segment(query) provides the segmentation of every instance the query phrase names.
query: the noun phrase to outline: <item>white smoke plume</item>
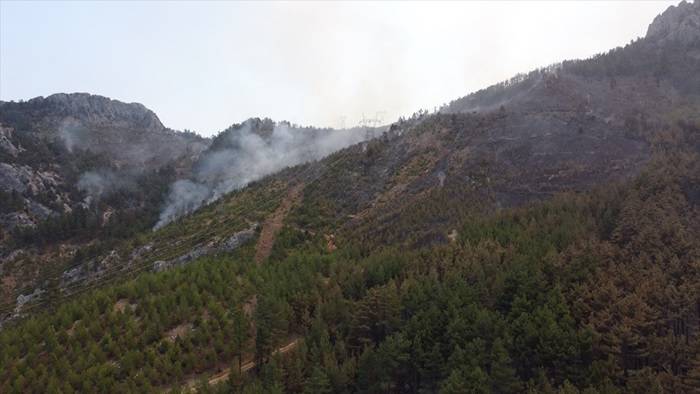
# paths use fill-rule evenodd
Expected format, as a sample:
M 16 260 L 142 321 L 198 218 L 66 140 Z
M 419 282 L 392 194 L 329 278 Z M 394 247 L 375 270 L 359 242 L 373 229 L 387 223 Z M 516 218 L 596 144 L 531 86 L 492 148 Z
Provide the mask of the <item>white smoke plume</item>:
M 110 170 L 98 170 L 94 171 L 88 171 L 82 174 L 79 179 L 77 185 L 78 189 L 86 193 L 86 198 L 85 202 L 89 204 L 92 201 L 98 200 L 102 197 L 107 195 L 117 190 L 129 188 L 133 186 L 133 182 L 129 177 L 124 174 L 117 174 Z
M 84 138 L 86 133 L 84 128 L 80 122 L 72 118 L 66 118 L 60 123 L 58 130 L 58 137 L 62 140 L 66 147 L 69 152 L 73 152 L 74 147 L 80 144 Z
M 159 221 L 154 228 L 159 228 L 182 215 L 192 212 L 204 203 L 211 198 L 211 189 L 203 184 L 198 183 L 188 180 L 178 180 L 171 185 L 169 195 L 166 201 L 166 206 L 161 212 Z
M 239 127 L 224 133 L 224 142 L 201 156 L 194 172 L 193 179 L 177 181 L 171 185 L 170 192 L 155 230 L 184 215 L 191 213 L 203 204 L 213 202 L 225 194 L 244 187 L 250 183 L 268 175 L 289 167 L 320 159 L 338 150 L 381 134 L 379 129 L 345 129 L 341 130 L 327 129 L 293 128 L 287 123 L 276 123 L 270 132 L 261 132 L 255 127 L 260 125 L 261 120 L 248 120 Z

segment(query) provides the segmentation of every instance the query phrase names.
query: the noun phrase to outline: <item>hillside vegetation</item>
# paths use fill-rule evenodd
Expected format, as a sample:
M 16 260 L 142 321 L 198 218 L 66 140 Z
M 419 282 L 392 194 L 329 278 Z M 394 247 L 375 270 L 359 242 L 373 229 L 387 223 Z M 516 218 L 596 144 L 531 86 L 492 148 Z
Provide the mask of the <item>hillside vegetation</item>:
M 571 391 L 576 387 L 593 392 L 687 391 L 697 386 L 700 369 L 697 301 L 700 297 L 698 221 L 700 212 L 698 126 L 683 125 L 657 144 L 653 160 L 635 180 L 580 195 L 563 194 L 546 201 L 488 214 L 464 215 L 453 242 L 406 251 L 390 247 L 374 252 L 348 234 L 347 244 L 330 253 L 320 234 L 304 237 L 288 227 L 268 262 L 256 265 L 252 243 L 232 254 L 202 258 L 184 268 L 143 276 L 124 284 L 98 290 L 60 306 L 50 314 L 42 313 L 0 333 L 3 391 L 149 391 L 232 367 L 231 386 L 244 391 L 379 392 L 460 391 L 469 388 L 474 392 Z M 256 373 L 236 376 L 237 360 L 256 360 Z M 304 338 L 296 349 L 283 357 L 271 354 L 294 337 Z M 302 206 L 296 214 L 299 221 L 304 217 Z
M 30 254 L 15 253 L 2 263 L 5 303 L 0 304 L 0 392 L 125 392 L 184 391 L 254 393 L 691 393 L 700 390 L 700 90 L 700 2 L 670 8 L 652 23 L 646 38 L 590 59 L 566 62 L 522 76 L 454 101 L 433 114 L 421 111 L 384 129 L 366 130 L 365 136 L 335 134 L 343 143 L 360 142 L 331 154 L 324 144 L 310 146 L 324 131 L 307 127 L 298 153 L 310 160 L 275 159 L 275 165 L 248 180 L 246 172 L 216 160 L 220 155 L 238 157 L 240 146 L 280 133 L 286 139 L 290 125 L 257 119 L 225 130 L 193 165 L 188 187 L 206 191 L 200 199 L 181 198 L 175 214 L 155 229 L 137 223 L 154 222 L 156 213 L 143 211 L 117 227 L 95 224 L 76 209 L 67 223 L 50 219 L 26 234 L 16 230 L 10 238 L 19 244 L 48 243 L 56 257 L 43 266 Z M 25 203 L 21 195 L 0 194 L 8 212 Z M 154 180 L 146 199 L 163 198 L 164 184 Z M 21 272 L 38 280 L 25 288 L 15 285 Z M 275 147 L 262 144 L 265 152 L 278 153 Z M 100 241 L 89 242 L 89 231 Z

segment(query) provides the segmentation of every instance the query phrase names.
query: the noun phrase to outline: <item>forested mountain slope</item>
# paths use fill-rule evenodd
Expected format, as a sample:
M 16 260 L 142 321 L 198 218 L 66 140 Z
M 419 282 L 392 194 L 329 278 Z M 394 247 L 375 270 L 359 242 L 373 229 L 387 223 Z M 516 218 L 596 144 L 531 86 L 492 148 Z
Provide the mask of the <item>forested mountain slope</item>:
M 75 262 L 71 270 L 58 273 L 35 301 L 10 310 L 25 319 L 8 324 L 0 333 L 0 387 L 2 392 L 151 391 L 196 384 L 198 389 L 228 392 L 588 392 L 696 392 L 700 387 L 700 90 L 700 3 L 682 3 L 657 17 L 645 38 L 588 60 L 566 62 L 459 99 L 435 114 L 421 113 L 393 124 L 383 135 L 314 161 L 272 174 L 151 232 L 145 232 L 116 244 L 113 250 Z M 208 378 L 217 383 L 228 372 L 228 383 L 209 388 Z M 226 140 L 214 141 L 211 150 L 228 149 Z
M 38 97 L 24 102 L 0 102 L 0 271 L 3 277 L 0 295 L 3 303 L 16 297 L 18 290 L 34 284 L 36 280 L 58 269 L 56 261 L 68 258 L 78 249 L 108 250 L 113 243 L 151 228 L 156 221 L 170 183 L 188 174 L 193 163 L 210 142 L 190 132 L 179 132 L 165 128 L 156 115 L 141 104 L 129 104 L 94 95 L 75 93 Z
M 700 117 L 700 25 L 695 24 L 699 12 L 697 3 L 682 3 L 680 17 L 675 8 L 652 22 L 649 35 L 626 46 L 583 61 L 569 61 L 530 73 L 455 101 L 436 114 L 418 113 L 411 119 L 399 121 L 383 137 L 342 152 L 316 168 L 313 181 L 306 189 L 312 206 L 325 208 L 336 221 L 333 226 L 358 226 L 368 241 L 402 240 L 417 243 L 444 242 L 454 220 L 459 217 L 454 211 L 493 209 L 519 205 L 529 200 L 545 198 L 560 191 L 587 190 L 594 186 L 625 179 L 637 175 L 651 157 L 651 143 L 678 121 L 699 121 Z M 411 205 L 425 216 L 407 218 L 401 213 Z M 678 28 L 684 32 L 676 39 Z
M 127 104 L 99 96 L 84 94 L 58 94 L 25 102 L 0 102 L 0 124 L 6 137 L 0 141 L 0 200 L 3 206 L 0 218 L 0 269 L 3 279 L 0 289 L 0 309 L 3 320 L 8 311 L 37 298 L 50 288 L 76 286 L 89 279 L 111 275 L 104 271 L 126 268 L 133 261 L 122 264 L 116 250 L 129 248 L 135 235 L 148 233 L 153 227 L 158 228 L 262 177 L 291 166 L 321 158 L 339 149 L 380 134 L 382 128 L 336 130 L 297 126 L 289 123 L 255 118 L 231 126 L 211 139 L 205 139 L 193 133 L 173 131 L 164 127 L 154 113 L 139 104 Z M 141 252 L 128 250 L 129 261 Z
M 698 384 L 698 300 L 700 296 L 698 272 L 700 217 L 698 125 L 675 130 L 672 138 L 654 148 L 655 154 L 647 169 L 631 181 L 581 194 L 563 194 L 543 202 L 465 217 L 451 243 L 409 250 L 390 246 L 371 252 L 360 240 L 332 248 L 326 237 L 286 227 L 279 235 L 268 260 L 256 264 L 254 244 L 200 258 L 181 269 L 140 275 L 137 279 L 90 292 L 3 330 L 0 334 L 3 391 L 130 391 L 164 389 L 231 368 L 231 381 L 218 389 L 298 392 L 311 387 L 324 392 L 405 392 L 428 391 L 461 392 L 467 388 L 481 392 L 519 392 L 528 388 L 541 393 L 588 388 L 588 392 L 691 392 Z M 237 375 L 238 359 L 256 362 L 251 374 Z M 273 351 L 303 337 L 296 350 L 274 357 Z M 299 221 L 307 216 L 296 212 Z

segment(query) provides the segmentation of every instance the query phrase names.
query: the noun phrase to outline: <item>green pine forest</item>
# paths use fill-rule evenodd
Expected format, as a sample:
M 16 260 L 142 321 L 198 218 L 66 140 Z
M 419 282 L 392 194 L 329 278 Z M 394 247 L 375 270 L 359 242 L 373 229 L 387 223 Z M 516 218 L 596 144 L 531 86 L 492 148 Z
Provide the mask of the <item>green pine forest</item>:
M 204 257 L 186 266 L 165 272 L 144 274 L 49 307 L 0 332 L 0 392 L 44 393 L 189 391 L 232 393 L 632 393 L 691 392 L 700 386 L 700 238 L 700 142 L 697 125 L 681 124 L 655 140 L 653 158 L 636 178 L 583 193 L 562 194 L 524 206 L 487 212 L 463 211 L 454 241 L 409 248 L 399 242 L 378 248 L 350 229 L 338 237 L 337 250 L 328 249 L 322 232 L 305 231 L 289 223 L 319 223 L 319 212 L 305 202 L 294 210 L 275 243 L 270 259 L 261 264 L 254 263 L 254 242 L 234 252 Z M 419 209 L 438 210 L 467 203 L 456 200 Z M 209 386 L 208 378 L 227 369 L 229 378 Z

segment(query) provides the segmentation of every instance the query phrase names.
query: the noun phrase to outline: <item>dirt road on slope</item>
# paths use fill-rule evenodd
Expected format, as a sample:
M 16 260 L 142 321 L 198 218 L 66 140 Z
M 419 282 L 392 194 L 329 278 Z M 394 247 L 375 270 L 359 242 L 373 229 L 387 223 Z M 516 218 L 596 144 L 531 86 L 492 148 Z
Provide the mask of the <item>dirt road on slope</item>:
M 294 206 L 298 205 L 301 201 L 304 183 L 301 183 L 294 186 L 290 189 L 278 208 L 263 223 L 261 232 L 256 246 L 255 261 L 259 264 L 266 260 L 269 256 L 273 248 L 276 236 L 279 232 L 284 224 L 284 220 Z
M 219 384 L 227 380 L 230 374 L 230 367 L 209 378 L 208 383 L 211 385 Z M 279 348 L 272 353 L 274 354 L 283 354 L 288 352 L 294 349 L 299 343 L 300 339 L 295 339 L 284 346 Z M 255 367 L 255 361 L 250 361 L 245 363 L 241 367 L 241 372 L 247 372 Z

